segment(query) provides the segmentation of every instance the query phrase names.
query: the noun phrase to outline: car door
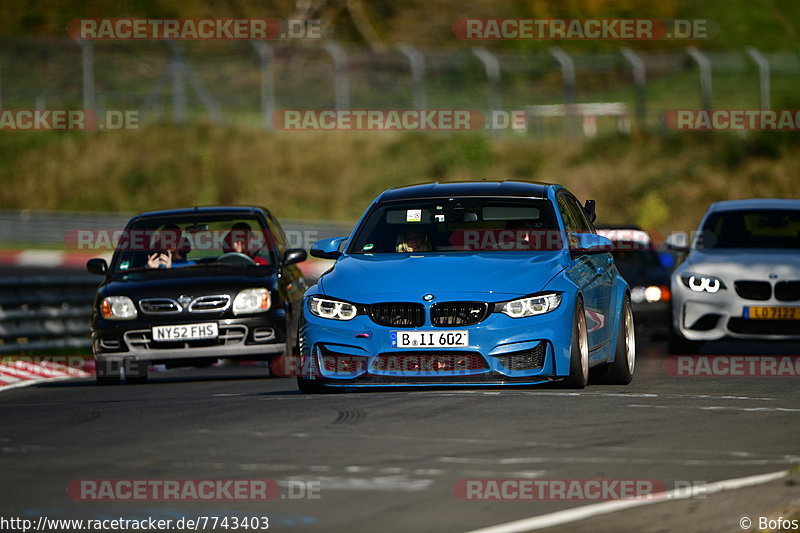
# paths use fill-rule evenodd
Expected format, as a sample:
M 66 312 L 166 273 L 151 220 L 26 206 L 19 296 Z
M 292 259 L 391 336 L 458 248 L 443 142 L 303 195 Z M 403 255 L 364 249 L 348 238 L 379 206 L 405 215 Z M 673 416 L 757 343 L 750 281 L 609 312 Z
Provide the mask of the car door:
M 302 306 L 303 295 L 307 287 L 304 274 L 296 263 L 289 265 L 280 265 L 281 273 L 279 280 L 281 293 L 285 295 L 290 312 L 288 324 L 292 335 L 296 332 L 297 322 Z M 268 226 L 270 231 L 274 236 L 277 246 L 280 258 L 282 259 L 285 252 L 289 248 L 285 233 L 278 220 L 270 215 L 266 217 Z
M 608 270 L 607 258 L 611 254 L 584 254 L 573 258 L 573 266 L 569 269 L 568 273 L 573 280 L 580 285 L 584 300 L 587 329 L 590 350 L 599 347 L 609 339 L 606 325 L 608 321 L 608 309 L 611 296 L 607 270 Z M 576 247 L 577 243 L 576 235 L 583 233 L 594 233 L 577 201 L 565 191 L 557 197 L 558 208 L 564 222 L 570 248 Z

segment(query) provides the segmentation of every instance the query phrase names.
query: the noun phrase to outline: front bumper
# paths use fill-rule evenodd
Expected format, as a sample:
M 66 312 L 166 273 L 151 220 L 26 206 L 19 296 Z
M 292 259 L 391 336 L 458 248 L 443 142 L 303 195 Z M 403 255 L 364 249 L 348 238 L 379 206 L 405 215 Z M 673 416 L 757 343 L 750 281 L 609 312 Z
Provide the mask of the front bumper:
M 179 320 L 161 320 L 156 323 L 135 320 L 131 322 L 96 320 L 92 331 L 92 343 L 95 359 L 99 361 L 120 362 L 132 359 L 139 361 L 158 362 L 182 359 L 229 358 L 252 359 L 267 359 L 273 356 L 285 354 L 287 350 L 284 312 L 280 311 L 259 316 L 240 318 L 226 318 Z M 152 337 L 152 326 L 159 325 L 189 323 L 214 322 L 218 324 L 219 335 L 216 339 L 170 342 L 155 342 Z
M 693 291 L 679 282 L 673 282 L 672 287 L 673 306 L 672 317 L 673 328 L 685 338 L 694 341 L 712 341 L 726 338 L 748 340 L 800 340 L 800 320 L 758 320 L 747 318 L 744 311 L 745 307 L 764 306 L 796 306 L 799 302 L 787 302 L 774 299 L 759 301 L 741 298 L 731 286 L 714 294 Z
M 303 378 L 320 380 L 329 386 L 349 387 L 475 385 L 489 386 L 538 384 L 568 375 L 574 299 L 565 294 L 557 309 L 543 315 L 514 319 L 500 313 L 491 313 L 477 325 L 437 327 L 427 322 L 418 328 L 386 327 L 373 322 L 368 316 L 360 315 L 349 321 L 322 319 L 311 314 L 305 306 L 300 338 Z M 391 331 L 415 331 L 438 332 L 447 330 L 468 331 L 469 346 L 454 348 L 424 348 L 404 349 L 391 346 Z M 426 305 L 426 316 L 431 316 Z

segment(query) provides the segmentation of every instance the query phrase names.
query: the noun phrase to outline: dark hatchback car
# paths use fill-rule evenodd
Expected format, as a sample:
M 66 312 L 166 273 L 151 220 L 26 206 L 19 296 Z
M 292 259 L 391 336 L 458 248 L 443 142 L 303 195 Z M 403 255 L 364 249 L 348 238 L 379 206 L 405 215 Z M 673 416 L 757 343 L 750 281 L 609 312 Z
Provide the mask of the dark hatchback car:
M 146 382 L 149 365 L 184 366 L 209 366 L 221 358 L 253 360 L 264 360 L 295 351 L 297 320 L 306 283 L 297 264 L 307 258 L 304 249 L 288 249 L 285 235 L 278 222 L 266 209 L 255 207 L 197 207 L 143 213 L 130 220 L 120 237 L 109 266 L 104 259 L 91 259 L 86 266 L 90 272 L 106 275 L 95 296 L 92 317 L 92 341 L 98 384 L 118 384 L 123 373 L 128 382 Z
M 671 308 L 670 274 L 675 261 L 674 257 L 657 249 L 648 233 L 635 226 L 598 226 L 597 231 L 611 240 L 614 247 L 613 255 L 619 272 L 631 287 L 631 299 L 638 332 L 645 333 L 657 338 L 666 337 L 670 330 Z

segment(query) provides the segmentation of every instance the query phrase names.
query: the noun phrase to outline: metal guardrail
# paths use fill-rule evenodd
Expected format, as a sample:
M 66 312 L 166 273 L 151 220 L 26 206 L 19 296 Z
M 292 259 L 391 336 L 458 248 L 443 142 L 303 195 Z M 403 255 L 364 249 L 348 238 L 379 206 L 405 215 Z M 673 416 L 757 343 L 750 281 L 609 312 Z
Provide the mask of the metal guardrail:
M 23 277 L 0 277 L 0 353 L 17 353 L 49 349 L 86 348 L 90 346 L 90 321 L 92 302 L 100 279 L 93 276 L 23 276 Z

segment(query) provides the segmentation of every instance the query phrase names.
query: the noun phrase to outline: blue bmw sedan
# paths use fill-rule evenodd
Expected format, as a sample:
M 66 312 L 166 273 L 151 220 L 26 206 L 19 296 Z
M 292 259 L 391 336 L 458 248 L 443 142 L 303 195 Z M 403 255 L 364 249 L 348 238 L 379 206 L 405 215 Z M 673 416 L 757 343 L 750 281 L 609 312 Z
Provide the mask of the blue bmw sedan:
M 614 266 L 611 241 L 594 232 L 594 201 L 582 204 L 561 185 L 515 181 L 479 181 L 424 184 L 386 190 L 368 207 L 350 236 L 323 240 L 312 246 L 311 256 L 336 260 L 332 268 L 307 290 L 298 334 L 301 358 L 300 390 L 306 394 L 365 387 L 534 385 L 554 381 L 570 388 L 584 388 L 590 381 L 627 385 L 634 374 L 635 340 L 629 288 Z

